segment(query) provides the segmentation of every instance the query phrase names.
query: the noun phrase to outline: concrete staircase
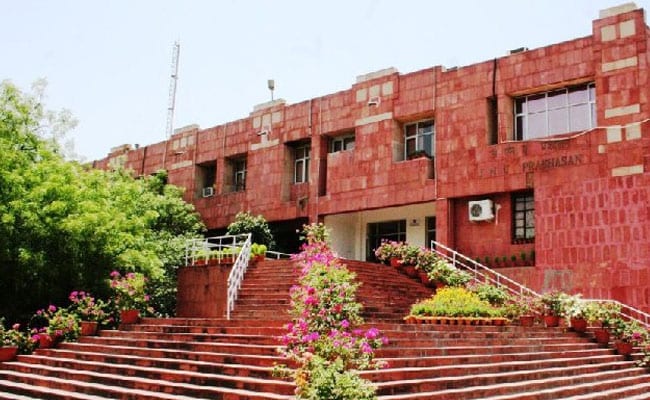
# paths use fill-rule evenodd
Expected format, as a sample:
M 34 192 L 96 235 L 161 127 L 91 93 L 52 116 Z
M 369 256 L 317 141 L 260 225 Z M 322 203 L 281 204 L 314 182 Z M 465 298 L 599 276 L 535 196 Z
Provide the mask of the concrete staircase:
M 266 261 L 249 270 L 231 321 L 220 319 L 145 319 L 140 324 L 125 326 L 115 331 L 102 331 L 98 337 L 85 337 L 76 343 L 64 343 L 55 349 L 39 350 L 33 355 L 20 357 L 14 362 L 0 364 L 0 399 L 235 399 L 240 400 L 291 399 L 294 388 L 293 383 L 271 376 L 274 363 L 284 361 L 275 353 L 278 343 L 275 338 L 283 333 L 282 325 L 287 321 L 288 289 L 296 281 L 297 271 L 289 261 Z M 650 376 L 607 348 L 599 348 L 588 336 L 582 337 L 559 328 L 503 326 L 406 325 L 400 321 L 412 303 L 431 294 L 431 290 L 388 267 L 350 261 L 349 266 L 363 283 L 357 294 L 365 306 L 364 315 L 369 323 L 383 331 L 392 342 L 377 354 L 388 361 L 389 368 L 377 371 L 366 371 L 361 374 L 376 383 L 380 399 L 575 399 L 650 399 Z

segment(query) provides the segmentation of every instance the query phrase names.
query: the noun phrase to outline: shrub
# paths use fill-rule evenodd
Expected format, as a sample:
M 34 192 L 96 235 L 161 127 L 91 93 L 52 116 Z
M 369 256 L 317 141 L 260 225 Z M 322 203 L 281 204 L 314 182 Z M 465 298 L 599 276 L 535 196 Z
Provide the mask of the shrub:
M 504 306 L 510 297 L 505 289 L 486 283 L 470 286 L 471 291 L 477 294 L 480 299 L 489 303 L 494 306 L 500 307 Z
M 251 241 L 255 243 L 267 245 L 266 246 L 271 249 L 275 247 L 275 243 L 273 236 L 266 220 L 262 215 L 254 216 L 248 211 L 236 213 L 235 220 L 227 227 L 228 234 L 233 235 L 251 233 Z
M 486 301 L 480 299 L 476 293 L 471 292 L 464 288 L 456 287 L 451 287 L 438 290 L 432 298 L 421 301 L 413 305 L 411 309 L 411 315 L 426 316 L 468 317 L 497 317 L 503 314 L 501 309 L 492 306 Z

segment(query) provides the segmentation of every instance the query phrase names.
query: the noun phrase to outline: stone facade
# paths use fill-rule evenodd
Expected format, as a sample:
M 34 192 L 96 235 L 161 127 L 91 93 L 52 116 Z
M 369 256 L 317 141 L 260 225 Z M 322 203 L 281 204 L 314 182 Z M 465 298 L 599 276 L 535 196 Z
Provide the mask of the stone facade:
M 248 117 L 206 129 L 193 126 L 177 130 L 170 140 L 134 149 L 119 146 L 107 158 L 95 162 L 95 168 L 130 167 L 136 176 L 167 169 L 170 183 L 186 188 L 185 198 L 194 204 L 210 229 L 225 228 L 239 210 L 250 210 L 281 227 L 283 221 L 324 221 L 335 228 L 334 243 L 340 253 L 350 258 L 365 259 L 370 228 L 382 221 L 406 219 L 404 237 L 408 242 L 424 244 L 433 237 L 427 221 L 434 221 L 435 239 L 473 257 L 508 257 L 535 250 L 535 266 L 503 268 L 504 272 L 540 291 L 555 288 L 578 292 L 592 298 L 614 298 L 649 310 L 650 302 L 650 173 L 649 32 L 643 11 L 629 4 L 603 11 L 593 25 L 592 35 L 536 49 L 525 49 L 481 63 L 450 69 L 439 66 L 404 74 L 388 69 L 359 77 L 350 89 L 294 104 L 278 100 L 257 106 Z M 517 137 L 517 99 L 564 90 L 570 95 L 575 87 L 595 88 L 594 120 L 588 129 L 571 130 L 536 138 Z M 432 157 L 408 157 L 407 125 L 432 120 L 435 125 Z M 534 239 L 517 240 L 514 235 L 514 197 L 523 192 L 534 197 Z M 485 221 L 468 221 L 469 201 L 491 199 L 495 218 Z M 245 189 L 234 184 L 237 160 L 245 160 Z M 354 137 L 354 149 L 332 152 L 335 140 L 344 149 L 344 137 Z M 305 163 L 310 165 L 303 183 L 294 183 Z M 304 145 L 310 145 L 309 160 L 301 163 L 296 158 L 304 157 Z M 555 115 L 549 108 L 544 115 L 550 126 Z

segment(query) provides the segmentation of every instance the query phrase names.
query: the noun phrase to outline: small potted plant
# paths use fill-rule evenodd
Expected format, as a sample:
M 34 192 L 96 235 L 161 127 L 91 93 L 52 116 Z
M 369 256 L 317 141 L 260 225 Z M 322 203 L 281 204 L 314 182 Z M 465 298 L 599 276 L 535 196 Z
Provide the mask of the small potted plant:
M 39 343 L 39 348 L 46 348 L 53 347 L 65 340 L 75 340 L 79 334 L 79 320 L 75 315 L 64 308 L 59 308 L 53 305 L 49 305 L 46 309 L 40 309 L 35 313 L 30 322 L 32 326 L 32 339 Z
M 394 241 L 382 241 L 381 245 L 375 249 L 375 257 L 380 261 L 388 264 L 396 268 L 400 267 L 401 248 L 403 245 L 403 243 Z
M 603 345 L 608 345 L 610 338 L 610 334 L 609 329 L 614 323 L 620 313 L 620 306 L 613 302 L 600 302 L 592 301 L 587 303 L 585 310 L 585 314 L 588 324 L 595 327 L 594 332 L 594 336 L 597 343 Z
M 628 357 L 632 354 L 634 348 L 644 343 L 648 340 L 648 331 L 640 324 L 636 321 L 628 321 L 621 318 L 615 318 L 612 330 L 612 334 L 615 340 L 615 347 L 618 354 Z
M 150 298 L 145 292 L 146 279 L 144 275 L 140 273 L 127 273 L 123 276 L 117 271 L 111 272 L 110 286 L 114 295 L 113 301 L 120 312 L 120 322 L 126 324 L 138 323 L 141 312 L 150 312 L 152 311 L 148 304 Z
M 566 296 L 564 303 L 564 314 L 570 326 L 575 332 L 582 333 L 586 332 L 588 323 L 586 318 L 588 313 L 587 304 L 584 300 L 581 299 L 581 294 L 570 296 Z
M 108 315 L 105 311 L 106 305 L 102 300 L 96 299 L 89 293 L 82 291 L 74 291 L 70 293 L 69 298 L 71 304 L 67 309 L 80 319 L 80 336 L 92 336 L 96 334 L 100 324 L 104 323 L 107 319 Z
M 250 260 L 255 263 L 259 262 L 264 260 L 266 255 L 267 247 L 266 245 L 262 244 L 253 243 L 251 246 Z
M 425 249 L 421 251 L 418 255 L 416 264 L 416 268 L 418 272 L 422 284 L 429 286 L 433 284 L 433 283 L 429 277 L 429 273 L 433 268 L 436 262 L 439 258 L 433 251 Z
M 31 350 L 32 344 L 28 337 L 21 329 L 20 324 L 15 324 L 9 329 L 5 329 L 4 324 L 4 319 L 0 318 L 0 362 L 12 361 L 19 352 L 26 352 Z
M 421 249 L 417 246 L 411 245 L 405 245 L 401 247 L 401 261 L 402 267 L 404 271 L 409 277 L 415 278 L 419 275 L 416 269 L 416 266 Z
M 519 265 L 522 266 L 527 266 L 527 253 L 524 251 L 523 250 L 520 254 L 520 260 Z
M 565 308 L 565 301 L 567 297 L 565 293 L 558 291 L 551 291 L 541 296 L 540 301 L 543 307 L 544 321 L 547 327 L 555 327 L 559 326 L 560 318 L 564 316 Z

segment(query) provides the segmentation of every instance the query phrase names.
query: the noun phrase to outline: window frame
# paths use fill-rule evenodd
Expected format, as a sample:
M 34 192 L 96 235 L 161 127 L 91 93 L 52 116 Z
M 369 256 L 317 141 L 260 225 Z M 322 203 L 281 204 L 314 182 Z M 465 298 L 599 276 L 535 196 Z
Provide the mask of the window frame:
M 435 155 L 436 146 L 435 145 L 435 138 L 436 134 L 435 127 L 435 119 L 426 119 L 406 124 L 405 123 L 403 128 L 404 134 L 404 158 L 407 159 L 416 154 L 422 152 L 426 153 L 428 157 L 433 158 Z M 414 141 L 415 145 L 413 151 L 409 151 L 409 141 Z M 430 149 L 426 149 L 425 137 L 429 137 L 430 143 Z M 424 131 L 423 125 L 430 125 L 431 126 L 431 130 Z M 413 132 L 409 132 L 409 128 L 414 127 Z
M 232 183 L 233 185 L 233 189 L 235 192 L 246 191 L 247 167 L 247 157 L 240 157 L 232 160 L 233 179 Z
M 513 193 L 511 197 L 512 217 L 512 243 L 515 244 L 534 243 L 535 239 L 535 209 L 534 192 L 530 191 L 521 192 Z
M 300 143 L 293 146 L 294 166 L 293 183 L 296 184 L 305 183 L 309 182 L 309 170 L 311 147 L 311 143 Z M 301 150 L 304 153 L 300 156 L 298 155 Z M 299 171 L 300 173 L 301 179 L 299 179 Z
M 329 153 L 335 153 L 339 152 L 344 151 L 354 150 L 355 146 L 355 134 L 351 133 L 330 138 L 328 150 Z M 339 147 L 337 150 L 337 144 Z
M 513 123 L 514 139 L 518 141 L 541 139 L 558 135 L 590 129 L 596 127 L 596 93 L 594 81 L 577 85 L 573 85 L 546 91 L 533 93 L 513 98 Z M 588 127 L 575 126 L 579 121 L 572 116 L 572 111 L 584 106 L 588 112 Z M 535 135 L 531 131 L 531 118 L 537 116 L 543 116 L 544 128 L 544 133 Z M 571 94 L 583 90 L 586 94 L 586 100 L 571 101 Z M 554 131 L 551 125 L 553 123 L 566 122 L 562 131 Z M 555 113 L 564 113 L 566 121 L 559 121 L 549 116 Z M 553 104 L 552 99 L 561 95 L 565 98 L 563 104 Z M 542 102 L 536 102 L 543 99 L 543 108 L 531 111 L 529 106 L 534 101 L 533 105 L 540 106 Z

